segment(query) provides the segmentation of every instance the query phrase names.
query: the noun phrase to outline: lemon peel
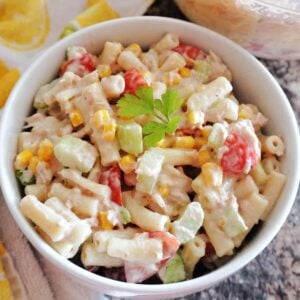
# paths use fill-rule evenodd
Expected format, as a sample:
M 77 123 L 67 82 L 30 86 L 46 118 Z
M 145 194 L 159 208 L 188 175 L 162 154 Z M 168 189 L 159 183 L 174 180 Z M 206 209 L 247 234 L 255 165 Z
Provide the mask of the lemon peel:
M 7 66 L 4 61 L 0 59 L 0 77 L 7 73 L 9 70 Z
M 106 0 L 99 0 L 97 1 L 92 1 L 96 3 L 92 5 L 88 7 L 88 8 L 75 18 L 75 19 L 81 27 L 85 27 L 93 24 L 107 20 L 113 19 L 119 17 L 118 13 L 114 11 L 110 5 L 108 4 Z
M 60 36 L 62 38 L 69 35 L 83 27 L 85 27 L 104 21 L 120 17 L 116 10 L 115 12 L 106 0 L 87 0 L 87 8 L 74 19 L 65 26 Z
M 0 108 L 2 108 L 5 104 L 8 97 L 15 84 L 19 78 L 20 77 L 20 73 L 18 69 L 14 68 L 12 69 L 2 76 L 0 78 Z

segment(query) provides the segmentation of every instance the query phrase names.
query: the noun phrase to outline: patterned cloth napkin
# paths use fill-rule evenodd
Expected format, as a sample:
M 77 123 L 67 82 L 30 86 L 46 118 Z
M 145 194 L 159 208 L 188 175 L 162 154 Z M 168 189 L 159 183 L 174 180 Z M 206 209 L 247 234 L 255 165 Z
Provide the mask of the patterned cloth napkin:
M 120 17 L 142 15 L 155 0 L 45 0 L 0 0 L 0 118 L 10 93 L 20 76 L 39 54 L 58 40 L 84 27 L 100 22 Z M 56 299 L 63 300 L 84 300 L 102 299 L 104 296 L 90 290 L 67 277 L 48 262 L 32 249 L 10 215 L 0 191 L 0 300 L 9 300 L 13 299 L 48 300 Z

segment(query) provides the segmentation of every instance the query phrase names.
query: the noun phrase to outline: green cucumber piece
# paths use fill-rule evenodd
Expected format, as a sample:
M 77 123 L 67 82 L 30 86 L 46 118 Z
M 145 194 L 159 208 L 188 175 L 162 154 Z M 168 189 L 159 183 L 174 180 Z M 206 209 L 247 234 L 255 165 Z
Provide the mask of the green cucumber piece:
M 45 109 L 49 106 L 45 103 L 44 97 L 44 94 L 54 87 L 54 86 L 58 81 L 58 79 L 54 80 L 51 83 L 41 86 L 37 92 L 34 98 L 33 104 L 34 108 L 39 109 Z
M 232 204 L 229 205 L 229 206 L 224 209 L 225 224 L 224 225 L 223 229 L 226 234 L 230 237 L 234 237 L 247 231 L 248 228 L 245 223 L 243 219 L 240 215 L 237 208 Z
M 196 60 L 194 64 L 194 68 L 197 72 L 199 78 L 203 83 L 207 81 L 211 75 L 211 66 L 209 62 L 205 60 Z
M 15 171 L 15 174 L 20 183 L 24 186 L 34 184 L 36 182 L 36 178 L 34 174 L 33 174 L 31 170 L 25 169 L 19 169 Z
M 163 282 L 164 283 L 173 283 L 185 280 L 186 276 L 183 259 L 177 252 L 163 267 L 159 270 L 158 275 Z
M 120 149 L 130 154 L 137 155 L 143 152 L 143 143 L 142 128 L 138 123 L 134 122 L 121 122 L 123 123 L 118 123 L 117 130 L 117 134 L 118 140 L 120 147 Z
M 137 175 L 137 179 L 136 190 L 142 192 L 146 193 L 151 194 L 155 186 L 162 168 L 163 163 L 164 159 L 164 155 L 160 154 L 158 151 L 152 150 L 147 150 L 143 155 L 139 157 L 137 166 L 136 171 Z
M 127 224 L 131 222 L 131 215 L 128 209 L 124 207 L 121 207 L 119 213 L 120 211 L 120 215 L 122 219 L 122 223 L 126 225 Z
M 87 142 L 75 137 L 69 135 L 65 135 L 67 136 L 62 137 L 58 143 L 54 148 L 54 153 L 56 157 L 62 164 L 65 167 L 75 168 L 82 172 L 89 172 L 92 168 L 96 160 L 97 154 L 92 145 Z
M 181 244 L 183 244 L 193 239 L 200 228 L 202 226 L 204 217 L 204 213 L 200 203 L 196 202 L 192 202 L 187 205 L 187 206 L 180 218 L 172 223 L 171 227 L 171 231 L 174 236 L 179 240 Z

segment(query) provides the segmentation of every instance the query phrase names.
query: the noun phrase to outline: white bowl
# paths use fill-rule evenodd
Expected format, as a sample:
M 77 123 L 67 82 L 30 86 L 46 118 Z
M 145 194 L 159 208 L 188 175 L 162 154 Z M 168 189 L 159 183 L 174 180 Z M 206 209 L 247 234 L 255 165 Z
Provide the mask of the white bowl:
M 224 279 L 244 266 L 260 253 L 270 242 L 278 232 L 286 219 L 294 201 L 298 187 L 300 174 L 298 125 L 288 100 L 275 80 L 261 63 L 240 47 L 222 36 L 200 26 L 178 20 L 158 17 L 135 17 L 110 21 L 84 29 L 57 43 L 39 57 L 29 68 L 19 81 L 11 95 L 4 113 L 1 126 L 0 142 L 1 148 L 0 163 L 1 187 L 11 214 L 27 238 L 41 254 L 64 272 L 71 275 L 90 287 L 101 292 L 116 296 L 145 295 L 153 299 L 157 297 L 176 297 L 205 289 Z M 212 49 L 222 57 L 233 73 L 235 93 L 240 100 L 257 104 L 262 112 L 270 119 L 266 130 L 270 132 L 282 135 L 286 146 L 286 153 L 282 162 L 283 172 L 288 175 L 288 179 L 280 198 L 267 220 L 251 241 L 227 263 L 218 269 L 206 275 L 190 280 L 173 284 L 149 285 L 120 282 L 99 276 L 85 270 L 65 259 L 44 242 L 22 215 L 19 209 L 19 203 L 21 195 L 14 172 L 13 164 L 17 143 L 17 138 L 24 122 L 24 118 L 29 114 L 33 97 L 39 87 L 54 78 L 65 55 L 66 48 L 71 45 L 80 45 L 95 53 L 99 53 L 104 42 L 108 40 L 120 41 L 125 44 L 136 42 L 146 46 L 158 40 L 166 32 L 177 34 L 183 42 L 197 45 L 205 50 Z

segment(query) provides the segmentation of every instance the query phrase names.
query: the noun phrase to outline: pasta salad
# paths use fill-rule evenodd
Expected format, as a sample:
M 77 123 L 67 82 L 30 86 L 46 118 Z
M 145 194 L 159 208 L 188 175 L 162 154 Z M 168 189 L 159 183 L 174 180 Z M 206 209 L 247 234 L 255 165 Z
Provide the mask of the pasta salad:
M 168 33 L 146 50 L 136 43 L 125 46 L 117 42 L 107 41 L 98 57 L 82 47 L 72 46 L 67 49 L 66 58 L 61 65 L 58 77 L 38 90 L 33 101 L 34 113 L 28 117 L 18 140 L 18 151 L 14 163 L 17 178 L 24 187 L 25 194 L 20 203 L 21 213 L 31 221 L 39 235 L 63 257 L 74 260 L 89 271 L 133 283 L 141 283 L 153 277 L 163 283 L 179 282 L 197 276 L 197 269 L 214 266 L 231 256 L 242 243 L 255 224 L 266 219 L 284 186 L 286 176 L 280 171 L 280 159 L 285 153 L 283 140 L 278 135 L 267 135 L 262 131 L 268 120 L 254 104 L 240 104 L 233 93 L 231 72 L 215 53 L 182 43 L 174 34 Z

